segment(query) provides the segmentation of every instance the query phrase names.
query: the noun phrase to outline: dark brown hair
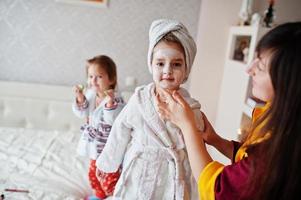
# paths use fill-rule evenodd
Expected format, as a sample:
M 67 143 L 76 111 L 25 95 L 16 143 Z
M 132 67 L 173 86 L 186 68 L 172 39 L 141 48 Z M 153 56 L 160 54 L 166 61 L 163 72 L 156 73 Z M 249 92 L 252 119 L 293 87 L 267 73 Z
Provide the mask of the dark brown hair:
M 259 56 L 263 53 L 269 51 L 271 52 L 269 71 L 274 91 L 274 96 L 269 109 L 260 120 L 265 125 L 260 133 L 263 135 L 268 132 L 272 135 L 266 141 L 250 147 L 249 151 L 254 157 L 254 161 L 251 170 L 249 185 L 246 189 L 255 199 L 265 200 L 266 199 L 294 199 L 301 194 L 300 188 L 301 182 L 301 173 L 300 169 L 301 157 L 301 66 L 301 22 L 296 22 L 282 24 L 268 32 L 259 42 L 257 46 L 257 52 Z

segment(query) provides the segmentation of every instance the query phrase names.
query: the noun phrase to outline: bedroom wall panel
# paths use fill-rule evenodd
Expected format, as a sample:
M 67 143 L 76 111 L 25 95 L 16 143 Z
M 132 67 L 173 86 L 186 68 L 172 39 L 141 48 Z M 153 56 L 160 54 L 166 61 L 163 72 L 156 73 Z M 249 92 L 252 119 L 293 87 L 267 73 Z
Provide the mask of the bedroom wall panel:
M 0 101 L 0 126 L 4 127 L 35 128 L 33 129 L 52 130 L 75 131 L 79 131 L 79 127 L 84 121 L 79 119 L 74 116 L 71 110 L 71 102 L 47 101 L 43 100 L 27 99 L 14 98 L 6 97 L 2 97 Z
M 72 88 L 65 86 L 54 86 L 39 84 L 33 84 L 13 82 L 6 82 L 0 81 L 0 126 L 5 127 L 34 128 L 34 129 L 51 130 L 74 131 L 79 131 L 80 126 L 83 124 L 83 120 L 76 117 L 73 113 L 71 107 L 73 99 Z

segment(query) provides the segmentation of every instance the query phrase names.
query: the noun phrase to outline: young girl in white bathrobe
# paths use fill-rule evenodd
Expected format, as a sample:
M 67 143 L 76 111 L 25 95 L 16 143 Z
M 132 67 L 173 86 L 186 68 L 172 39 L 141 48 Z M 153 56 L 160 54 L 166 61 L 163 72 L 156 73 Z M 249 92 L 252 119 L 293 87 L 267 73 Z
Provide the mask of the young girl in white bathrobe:
M 190 96 L 186 90 L 179 86 L 187 80 L 196 52 L 196 46 L 194 41 L 182 23 L 173 20 L 161 19 L 153 22 L 150 28 L 149 35 L 149 44 L 148 61 L 149 69 L 153 76 L 153 83 L 144 86 L 138 87 L 126 106 L 115 121 L 106 145 L 102 153 L 96 161 L 97 168 L 106 172 L 114 172 L 122 165 L 123 169 L 113 195 L 114 199 L 127 200 L 169 200 L 198 199 L 196 182 L 193 178 L 183 138 L 180 129 L 170 122 L 161 120 L 155 108 L 154 101 L 156 97 L 161 98 L 159 87 L 170 92 L 177 90 L 185 99 L 195 111 L 196 120 L 199 124 L 199 129 L 203 130 L 203 122 L 200 110 L 200 104 Z
M 115 186 L 120 174 L 120 170 L 117 168 L 113 173 L 106 173 L 99 170 L 96 178 L 96 168 L 95 164 L 96 160 L 101 153 L 105 145 L 111 129 L 112 124 L 124 105 L 123 99 L 114 92 L 117 84 L 117 78 L 116 65 L 110 57 L 104 55 L 100 55 L 88 60 L 86 68 L 88 80 L 88 87 L 84 93 L 83 89 L 79 86 L 75 86 L 75 92 L 76 100 L 73 105 L 73 112 L 79 117 L 87 119 L 87 123 L 82 128 L 82 134 L 78 146 L 77 151 L 80 155 L 89 157 L 90 159 L 89 178 L 90 184 L 94 191 L 95 196 L 88 196 L 86 200 L 97 200 L 105 198 L 112 195 Z

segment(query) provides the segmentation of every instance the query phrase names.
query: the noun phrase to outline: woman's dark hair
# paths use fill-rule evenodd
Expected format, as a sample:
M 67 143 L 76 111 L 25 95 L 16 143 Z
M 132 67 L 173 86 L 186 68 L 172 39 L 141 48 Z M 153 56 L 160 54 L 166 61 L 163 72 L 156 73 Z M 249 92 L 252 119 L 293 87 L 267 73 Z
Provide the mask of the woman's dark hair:
M 88 69 L 90 65 L 96 65 L 100 68 L 104 70 L 105 70 L 108 75 L 109 80 L 113 82 L 112 83 L 110 86 L 110 89 L 115 89 L 117 85 L 117 74 L 116 65 L 113 60 L 109 57 L 105 55 L 99 55 L 87 60 L 86 72 L 87 71 L 88 73 Z
M 261 136 L 269 132 L 271 135 L 269 139 L 264 142 L 258 144 L 250 147 L 255 159 L 251 169 L 250 184 L 246 190 L 256 199 L 294 199 L 301 194 L 301 99 L 301 22 L 293 22 L 280 25 L 266 33 L 259 42 L 256 49 L 259 56 L 264 52 L 271 52 L 269 71 L 274 91 L 274 96 L 269 109 L 259 121 L 264 123 L 264 127 L 260 130 Z

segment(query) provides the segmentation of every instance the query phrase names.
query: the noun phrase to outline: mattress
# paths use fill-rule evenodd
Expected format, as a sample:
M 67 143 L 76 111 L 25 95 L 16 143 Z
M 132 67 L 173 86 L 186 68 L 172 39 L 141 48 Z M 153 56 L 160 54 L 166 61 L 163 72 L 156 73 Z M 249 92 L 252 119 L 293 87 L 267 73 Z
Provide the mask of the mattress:
M 5 199 L 28 200 L 26 199 L 51 200 L 73 200 L 82 199 L 87 195 L 92 193 L 89 186 L 87 175 L 89 159 L 76 155 L 76 148 L 80 133 L 69 131 L 55 131 L 19 128 L 8 128 L 0 127 L 0 192 L 5 195 Z M 27 190 L 29 192 L 9 192 L 4 190 L 9 189 Z

